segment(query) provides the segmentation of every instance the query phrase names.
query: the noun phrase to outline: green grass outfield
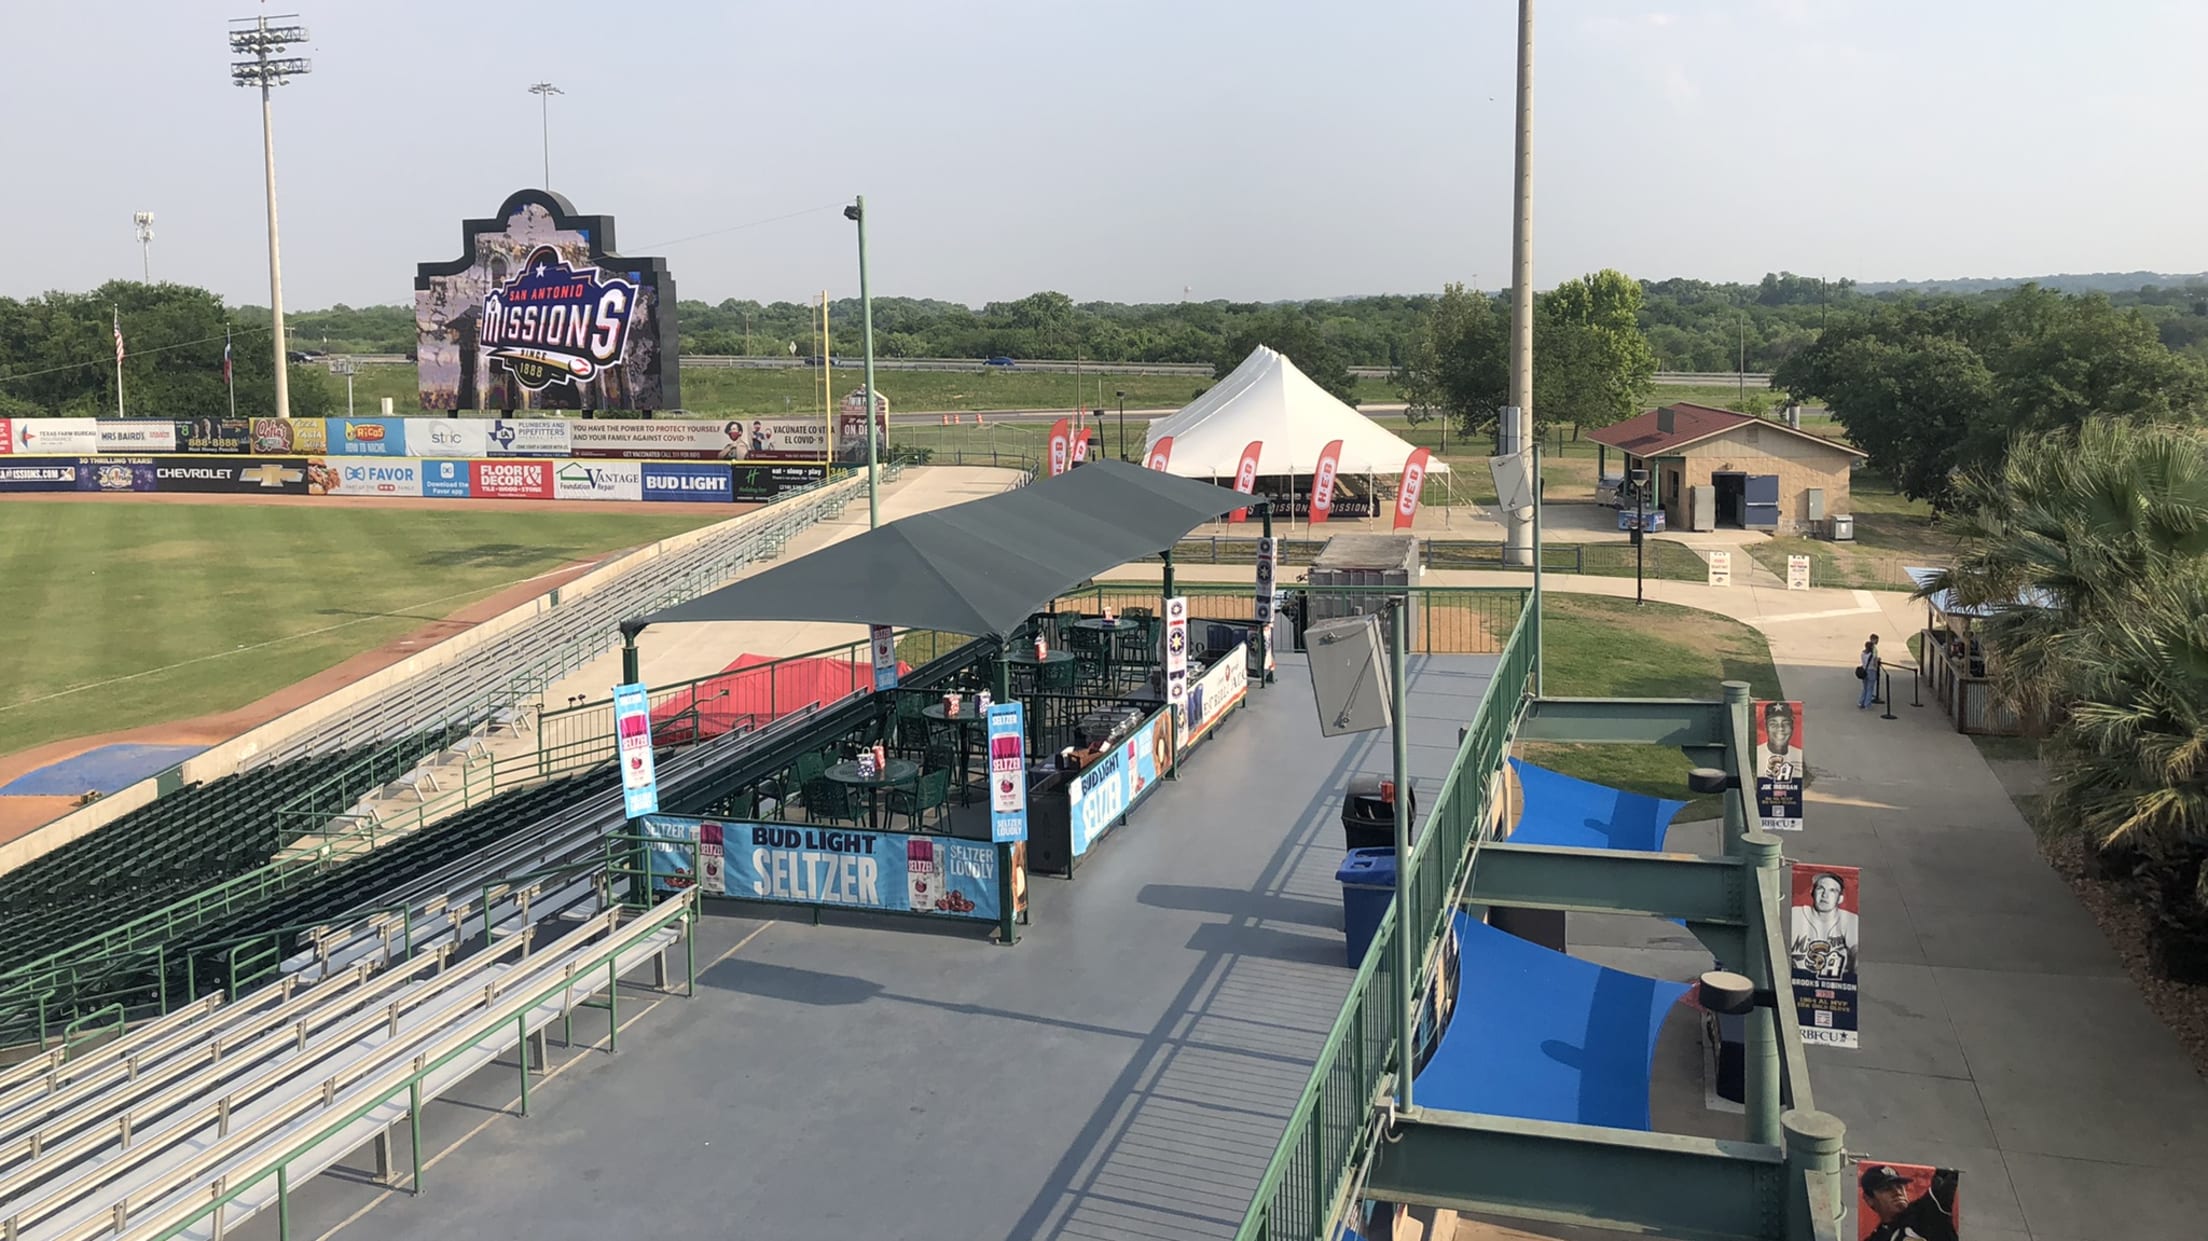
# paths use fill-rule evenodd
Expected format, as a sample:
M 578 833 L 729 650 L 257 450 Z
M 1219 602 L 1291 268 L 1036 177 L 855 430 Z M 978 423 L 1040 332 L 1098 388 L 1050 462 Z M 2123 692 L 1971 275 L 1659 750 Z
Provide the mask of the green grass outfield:
M 65 738 L 231 710 L 450 614 L 511 584 L 591 554 L 640 545 L 720 519 L 697 511 L 660 515 L 410 509 L 314 508 L 309 501 L 283 505 L 10 502 L 0 511 L 0 755 Z
M 1550 593 L 1543 619 L 1546 694 L 1558 697 L 1672 697 L 1718 699 L 1720 680 L 1748 681 L 1756 698 L 1778 698 L 1781 686 L 1764 636 L 1750 626 L 1712 612 L 1653 602 L 1637 606 L 1631 601 L 1598 596 Z M 1685 786 L 1691 764 L 1679 749 L 1665 746 L 1528 743 L 1519 752 L 1530 762 L 1615 788 L 1690 802 L 1681 820 L 1714 817 L 1720 812 L 1716 797 L 1698 797 Z

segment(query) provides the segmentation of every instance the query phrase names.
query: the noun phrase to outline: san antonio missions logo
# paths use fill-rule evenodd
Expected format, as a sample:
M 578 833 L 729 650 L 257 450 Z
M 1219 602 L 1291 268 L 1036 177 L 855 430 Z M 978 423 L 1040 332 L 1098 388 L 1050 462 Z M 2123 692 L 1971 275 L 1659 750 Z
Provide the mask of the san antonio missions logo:
M 593 266 L 572 266 L 551 247 L 538 247 L 513 279 L 485 296 L 480 340 L 491 358 L 502 362 L 525 388 L 538 392 L 556 383 L 588 382 L 622 360 L 636 302 L 636 284 Z

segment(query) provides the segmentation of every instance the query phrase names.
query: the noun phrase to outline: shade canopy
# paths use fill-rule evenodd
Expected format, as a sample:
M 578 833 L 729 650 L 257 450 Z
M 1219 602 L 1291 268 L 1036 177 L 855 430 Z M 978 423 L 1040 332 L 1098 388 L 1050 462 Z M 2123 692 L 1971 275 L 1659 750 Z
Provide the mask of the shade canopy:
M 1513 844 L 1651 851 L 1661 850 L 1671 822 L 1686 802 L 1633 793 L 1564 775 L 1512 757 L 1509 762 L 1522 791 L 1524 811 L 1507 841 Z
M 1460 947 L 1457 1000 L 1448 1028 L 1416 1080 L 1416 1100 L 1424 1108 L 1643 1130 L 1650 1128 L 1649 1094 L 1654 1050 L 1665 1017 L 1686 992 L 1686 985 L 1615 971 L 1538 945 L 1460 913 L 1454 917 Z
M 1334 439 L 1344 444 L 1336 467 L 1341 475 L 1394 475 L 1402 471 L 1415 446 L 1388 431 L 1311 380 L 1285 355 L 1261 345 L 1227 376 L 1177 413 L 1152 422 L 1146 435 L 1146 452 L 1165 436 L 1174 438 L 1166 471 L 1188 478 L 1233 478 L 1249 442 L 1262 442 L 1257 472 L 1262 476 L 1310 475 L 1316 468 L 1321 451 Z M 1428 464 L 1430 472 L 1447 472 L 1446 464 L 1437 460 Z
M 699 598 L 622 624 L 631 633 L 648 625 L 684 621 L 814 621 L 890 625 L 983 636 L 1008 634 L 1061 594 L 1109 568 L 1168 549 L 1195 527 L 1253 501 L 1247 494 L 1114 461 L 1089 462 L 1066 474 L 997 495 L 895 521 L 780 565 Z

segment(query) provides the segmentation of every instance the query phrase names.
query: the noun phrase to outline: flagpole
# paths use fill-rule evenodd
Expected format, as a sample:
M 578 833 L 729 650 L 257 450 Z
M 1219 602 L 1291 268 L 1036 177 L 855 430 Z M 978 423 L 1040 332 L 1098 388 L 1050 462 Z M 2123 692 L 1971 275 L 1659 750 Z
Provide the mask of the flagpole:
M 226 323 L 224 363 L 224 370 L 229 399 L 229 413 L 231 418 L 235 419 L 236 411 L 235 400 L 234 367 L 231 350 L 231 332 Z

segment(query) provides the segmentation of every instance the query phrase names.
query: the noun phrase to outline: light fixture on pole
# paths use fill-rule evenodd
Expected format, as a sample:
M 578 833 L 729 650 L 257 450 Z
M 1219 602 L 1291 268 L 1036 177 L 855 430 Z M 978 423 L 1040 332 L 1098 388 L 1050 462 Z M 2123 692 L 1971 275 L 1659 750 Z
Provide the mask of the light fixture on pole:
M 1633 468 L 1629 474 L 1635 489 L 1636 516 L 1631 537 L 1636 549 L 1636 605 L 1646 602 L 1643 587 L 1644 577 L 1646 528 L 1648 519 L 1647 500 L 1647 490 L 1650 473 L 1646 468 Z
M 872 328 L 865 210 L 863 194 L 843 210 L 845 217 L 857 224 L 862 320 L 862 346 L 864 357 L 864 405 L 862 433 L 867 449 L 869 529 L 879 527 L 879 477 L 877 469 L 875 359 Z
M 272 124 L 271 89 L 312 71 L 309 59 L 283 55 L 290 45 L 308 41 L 307 28 L 296 24 L 274 25 L 269 15 L 233 20 L 228 42 L 233 53 L 250 58 L 232 62 L 233 82 L 240 87 L 258 88 L 261 94 L 268 243 L 270 272 L 275 414 L 280 418 L 290 418 L 286 342 L 281 283 L 279 235 Z M 276 15 L 272 20 L 282 22 L 297 15 Z
M 150 245 L 154 235 L 153 227 L 154 213 L 146 211 L 135 212 L 133 218 L 142 251 L 142 273 L 144 282 L 150 284 Z
M 329 369 L 332 374 L 340 375 L 345 379 L 347 391 L 347 418 L 354 416 L 354 380 L 359 371 L 358 365 L 349 357 L 329 362 Z
M 548 116 L 549 97 L 565 93 L 550 81 L 540 81 L 528 87 L 529 92 L 540 97 L 540 127 L 543 150 L 543 187 L 550 191 L 549 170 L 549 139 Z

